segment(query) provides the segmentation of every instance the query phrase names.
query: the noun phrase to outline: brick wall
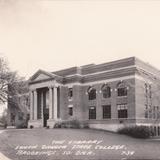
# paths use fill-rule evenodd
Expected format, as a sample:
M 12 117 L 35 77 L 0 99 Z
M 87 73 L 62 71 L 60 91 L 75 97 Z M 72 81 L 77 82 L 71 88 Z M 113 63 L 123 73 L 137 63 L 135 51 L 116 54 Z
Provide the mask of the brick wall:
M 68 110 L 68 105 L 73 105 L 73 117 L 74 117 L 80 120 L 88 120 L 89 112 L 89 107 L 91 106 L 95 106 L 96 108 L 96 120 L 103 120 L 102 104 L 103 105 L 111 105 L 111 119 L 117 119 L 118 117 L 117 104 L 121 104 L 126 103 L 128 106 L 128 118 L 131 119 L 135 119 L 135 80 L 133 79 L 129 79 L 124 81 L 128 87 L 128 95 L 126 96 L 121 97 L 117 97 L 117 92 L 116 90 L 118 81 L 107 83 L 111 88 L 111 97 L 109 98 L 103 98 L 103 96 L 101 92 L 101 88 L 104 83 L 103 83 L 92 85 L 96 90 L 97 94 L 96 95 L 96 99 L 94 100 L 88 100 L 88 96 L 87 91 L 89 87 L 89 85 L 84 86 L 76 85 L 73 86 L 73 100 L 71 101 L 69 101 L 68 97 L 65 95 L 69 95 L 67 93 L 68 87 L 62 87 L 61 88 L 61 117 L 65 119 L 66 117 L 68 120 L 69 116 L 67 112 Z

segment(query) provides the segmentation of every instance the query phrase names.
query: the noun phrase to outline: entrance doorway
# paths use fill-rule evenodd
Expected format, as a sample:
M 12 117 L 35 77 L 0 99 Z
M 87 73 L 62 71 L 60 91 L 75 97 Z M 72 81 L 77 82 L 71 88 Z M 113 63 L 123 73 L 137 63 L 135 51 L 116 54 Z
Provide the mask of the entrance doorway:
M 46 127 L 47 125 L 47 121 L 49 118 L 49 90 L 46 86 L 45 88 L 42 88 L 38 89 L 38 105 L 37 107 L 38 111 L 37 109 L 38 115 L 38 119 L 42 119 L 43 127 Z

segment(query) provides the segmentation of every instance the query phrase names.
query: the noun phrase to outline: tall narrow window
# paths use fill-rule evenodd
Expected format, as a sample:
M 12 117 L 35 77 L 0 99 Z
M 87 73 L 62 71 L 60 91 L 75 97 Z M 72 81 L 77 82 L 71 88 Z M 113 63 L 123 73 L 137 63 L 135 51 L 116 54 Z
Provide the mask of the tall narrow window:
M 103 110 L 103 119 L 110 119 L 111 117 L 111 105 L 104 105 L 102 106 Z
M 71 117 L 73 114 L 73 106 L 69 107 L 68 108 L 68 113 Z
M 106 84 L 104 84 L 101 89 L 102 90 L 103 98 L 107 98 L 111 97 L 111 88 Z
M 68 98 L 71 99 L 72 99 L 73 95 L 73 90 L 74 89 L 70 88 L 68 90 Z
M 127 88 L 124 82 L 120 82 L 119 84 L 118 82 L 117 89 L 117 95 L 120 96 L 127 96 Z
M 117 105 L 118 113 L 118 118 L 128 118 L 128 112 L 127 109 L 128 111 L 127 104 L 119 104 Z
M 149 118 L 148 109 L 148 105 L 146 103 L 145 108 L 145 118 Z
M 91 87 L 89 87 L 88 92 L 88 98 L 89 100 L 93 100 L 96 99 L 96 89 Z
M 89 108 L 89 119 L 96 119 L 96 108 L 97 107 L 93 106 Z

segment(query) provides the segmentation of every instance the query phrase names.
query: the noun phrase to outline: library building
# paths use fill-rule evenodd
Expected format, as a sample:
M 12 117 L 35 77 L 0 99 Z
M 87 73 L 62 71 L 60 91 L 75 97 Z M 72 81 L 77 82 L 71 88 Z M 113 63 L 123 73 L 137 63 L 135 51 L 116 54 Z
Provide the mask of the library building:
M 134 125 L 145 125 L 154 127 L 158 135 L 160 132 L 160 71 L 151 65 L 142 61 L 135 57 L 122 59 L 97 65 L 95 64 L 91 64 L 78 67 L 73 67 L 53 72 L 49 72 L 42 70 L 38 70 L 29 80 L 30 108 L 30 118 L 28 126 L 39 127 L 48 127 L 53 128 L 57 121 L 66 121 L 70 119 L 75 119 L 83 123 L 87 123 L 91 129 L 92 128 L 103 129 L 113 131 L 117 131 L 120 127 Z

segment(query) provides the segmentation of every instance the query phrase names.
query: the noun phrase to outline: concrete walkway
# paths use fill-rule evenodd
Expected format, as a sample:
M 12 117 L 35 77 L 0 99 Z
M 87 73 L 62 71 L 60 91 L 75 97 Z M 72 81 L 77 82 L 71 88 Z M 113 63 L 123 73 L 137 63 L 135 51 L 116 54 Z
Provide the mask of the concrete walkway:
M 10 159 L 0 152 L 0 160 L 12 160 Z

